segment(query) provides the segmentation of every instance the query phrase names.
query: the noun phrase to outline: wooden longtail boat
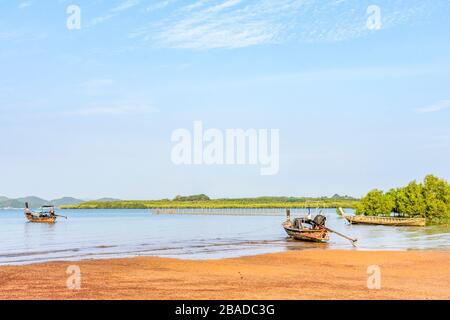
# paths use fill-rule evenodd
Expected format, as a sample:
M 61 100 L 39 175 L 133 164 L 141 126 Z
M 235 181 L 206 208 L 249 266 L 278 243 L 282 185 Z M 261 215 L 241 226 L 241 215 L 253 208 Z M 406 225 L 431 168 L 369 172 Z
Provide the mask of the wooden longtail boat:
M 329 239 L 329 234 L 327 230 L 323 228 L 314 229 L 305 227 L 304 226 L 300 227 L 294 227 L 294 223 L 291 221 L 287 221 L 282 224 L 287 234 L 292 238 L 296 240 L 304 241 L 319 242 L 327 242 Z
M 328 230 L 325 226 L 326 217 L 321 215 L 317 215 L 314 220 L 307 218 L 296 218 L 292 220 L 290 218 L 290 210 L 287 210 L 287 219 L 282 225 L 288 235 L 295 240 L 315 242 L 327 242 L 329 239 L 329 234 Z
M 353 246 L 356 247 L 356 243 L 358 240 L 347 236 L 341 233 L 326 227 L 326 217 L 320 214 L 316 215 L 312 220 L 309 212 L 308 217 L 298 218 L 291 220 L 290 214 L 290 210 L 288 208 L 286 211 L 287 215 L 287 219 L 282 225 L 288 235 L 295 240 L 315 242 L 327 242 L 329 239 L 329 233 L 333 233 L 350 241 Z
M 38 223 L 55 223 L 56 221 L 56 217 L 35 217 L 31 215 L 33 214 L 26 214 L 26 219 L 27 217 L 28 221 Z
M 41 207 L 38 211 L 33 211 L 29 209 L 28 204 L 27 202 L 25 205 L 26 207 L 24 211 L 24 213 L 26 217 L 29 222 L 40 223 L 55 223 L 56 221 L 57 215 L 55 215 L 54 207 L 52 206 L 45 206 Z
M 363 224 L 374 225 L 397 226 L 426 226 L 426 218 L 408 218 L 394 217 L 372 216 L 352 216 L 346 215 L 343 209 L 339 207 L 340 212 L 341 212 L 343 217 L 351 224 Z

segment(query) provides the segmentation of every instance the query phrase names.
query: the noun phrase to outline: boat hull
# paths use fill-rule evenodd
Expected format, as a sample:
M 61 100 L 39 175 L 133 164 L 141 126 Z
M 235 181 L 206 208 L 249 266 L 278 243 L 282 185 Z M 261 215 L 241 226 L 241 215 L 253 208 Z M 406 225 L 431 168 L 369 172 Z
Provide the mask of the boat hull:
M 30 214 L 25 214 L 26 217 L 29 222 L 38 223 L 51 223 L 51 224 L 56 222 L 56 217 L 34 217 Z
M 426 220 L 422 218 L 406 218 L 384 217 L 379 217 L 375 216 L 371 217 L 367 216 L 345 216 L 345 219 L 351 224 L 359 224 L 374 225 L 397 226 L 420 226 L 422 227 L 426 225 Z
M 293 228 L 291 222 L 287 222 L 283 224 L 283 227 L 288 235 L 292 238 L 296 240 L 302 241 L 315 242 L 324 243 L 328 241 L 329 239 L 329 234 L 327 230 L 325 229 L 319 229 L 315 230 L 307 229 L 299 229 Z

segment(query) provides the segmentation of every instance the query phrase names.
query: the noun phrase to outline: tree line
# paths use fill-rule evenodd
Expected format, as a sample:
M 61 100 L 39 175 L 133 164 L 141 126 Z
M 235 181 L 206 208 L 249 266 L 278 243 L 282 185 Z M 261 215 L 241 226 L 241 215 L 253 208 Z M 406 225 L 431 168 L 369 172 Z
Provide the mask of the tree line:
M 409 217 L 420 217 L 433 220 L 446 219 L 450 218 L 450 186 L 446 180 L 437 177 L 433 175 L 427 175 L 422 182 L 413 181 L 404 187 L 392 189 L 386 192 L 376 189 L 371 191 L 364 197 L 360 201 L 356 206 L 356 215 L 362 215 L 374 216 L 381 215 L 390 215 L 392 214 Z
M 292 199 L 288 200 L 275 198 L 235 199 L 202 199 L 198 200 L 197 196 L 191 199 L 191 195 L 186 197 L 178 197 L 173 200 L 163 199 L 165 200 L 131 200 L 109 201 L 91 201 L 78 204 L 62 206 L 61 209 L 149 209 L 178 208 L 187 208 L 191 209 L 198 208 L 215 208 L 219 209 L 224 208 L 280 208 L 334 208 L 338 207 L 349 208 L 354 208 L 358 200 L 345 200 L 329 198 L 325 199 L 318 198 L 316 199 L 311 198 L 294 200 Z

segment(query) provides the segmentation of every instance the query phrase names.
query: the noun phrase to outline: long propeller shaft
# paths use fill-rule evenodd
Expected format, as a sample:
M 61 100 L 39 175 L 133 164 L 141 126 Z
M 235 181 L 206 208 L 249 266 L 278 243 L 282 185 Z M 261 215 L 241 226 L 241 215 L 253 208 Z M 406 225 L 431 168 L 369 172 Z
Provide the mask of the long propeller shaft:
M 359 239 L 354 239 L 343 234 L 334 230 L 327 228 L 326 228 L 327 230 L 336 234 L 350 241 L 351 241 L 352 245 L 356 247 L 355 242 L 359 241 L 357 240 Z

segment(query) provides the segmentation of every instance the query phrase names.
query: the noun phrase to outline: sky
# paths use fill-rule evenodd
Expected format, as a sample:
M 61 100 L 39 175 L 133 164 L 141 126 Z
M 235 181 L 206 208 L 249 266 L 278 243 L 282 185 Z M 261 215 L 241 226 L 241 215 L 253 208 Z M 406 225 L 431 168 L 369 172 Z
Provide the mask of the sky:
M 125 199 L 155 199 L 202 193 L 215 197 L 241 197 L 271 195 L 300 196 L 330 196 L 336 193 L 361 196 L 373 188 L 385 190 L 418 180 L 431 173 L 450 180 L 450 1 L 382 0 L 185 0 L 89 0 L 0 0 L 0 195 L 11 197 L 34 195 L 49 199 L 68 196 L 90 199 L 109 197 Z M 280 129 L 279 172 L 265 177 L 256 165 L 177 165 L 171 160 L 172 133 L 181 127 L 192 131 L 194 121 L 202 121 L 204 127 L 222 130 L 237 128 Z M 80 9 L 80 29 L 73 25 L 73 5 Z

